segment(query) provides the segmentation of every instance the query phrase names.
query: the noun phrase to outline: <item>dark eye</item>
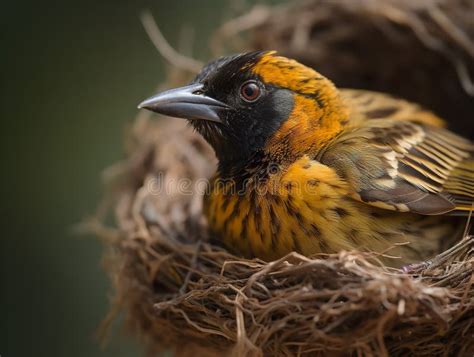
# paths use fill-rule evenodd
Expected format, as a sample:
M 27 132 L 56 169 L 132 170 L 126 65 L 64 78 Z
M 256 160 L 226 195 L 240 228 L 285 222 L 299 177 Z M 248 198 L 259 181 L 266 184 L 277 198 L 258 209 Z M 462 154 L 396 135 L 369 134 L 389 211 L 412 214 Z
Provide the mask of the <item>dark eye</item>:
M 257 100 L 260 97 L 261 93 L 261 89 L 258 84 L 254 81 L 246 81 L 240 88 L 240 95 L 245 101 L 249 102 L 253 102 Z

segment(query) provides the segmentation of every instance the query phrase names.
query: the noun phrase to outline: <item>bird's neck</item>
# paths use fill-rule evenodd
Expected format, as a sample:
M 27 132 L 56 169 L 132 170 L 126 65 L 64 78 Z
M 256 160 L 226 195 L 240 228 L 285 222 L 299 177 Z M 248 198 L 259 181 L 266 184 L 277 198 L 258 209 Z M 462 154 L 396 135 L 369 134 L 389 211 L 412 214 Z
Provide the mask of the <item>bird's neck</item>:
M 348 121 L 349 114 L 348 109 L 343 102 L 338 91 L 328 79 L 327 86 L 319 87 L 321 89 L 312 94 L 295 94 L 294 101 L 294 107 L 289 117 L 267 142 L 265 149 L 266 155 L 270 156 L 273 161 L 292 162 L 298 159 L 304 155 L 314 156 L 331 142 L 341 132 Z

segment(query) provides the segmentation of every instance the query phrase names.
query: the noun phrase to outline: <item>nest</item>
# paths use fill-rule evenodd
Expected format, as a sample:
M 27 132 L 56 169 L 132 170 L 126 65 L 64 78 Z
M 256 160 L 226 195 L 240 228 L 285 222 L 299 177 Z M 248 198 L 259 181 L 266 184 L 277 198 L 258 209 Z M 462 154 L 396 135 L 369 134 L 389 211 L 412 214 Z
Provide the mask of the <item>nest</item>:
M 423 356 L 448 355 L 473 356 L 474 349 L 474 239 L 467 236 L 455 246 L 431 260 L 414 266 L 409 273 L 377 264 L 374 254 L 353 252 L 307 257 L 294 253 L 274 262 L 244 259 L 234 255 L 209 240 L 202 210 L 203 181 L 215 171 L 216 160 L 210 147 L 182 121 L 166 119 L 155 121 L 142 112 L 134 124 L 127 145 L 127 160 L 114 166 L 106 172 L 110 189 L 103 207 L 114 206 L 117 228 L 107 228 L 96 222 L 93 227 L 99 236 L 107 239 L 107 266 L 115 286 L 112 310 L 105 323 L 105 328 L 118 313 L 123 312 L 127 329 L 140 339 L 152 355 L 171 350 L 177 355 L 222 355 L 227 352 L 239 355 L 300 355 Z M 474 67 L 473 34 L 472 2 L 444 0 L 435 2 L 389 1 L 313 1 L 289 6 L 272 8 L 256 7 L 246 14 L 225 24 L 211 41 L 212 48 L 222 49 L 224 45 L 236 48 L 273 48 L 314 67 L 334 80 L 338 85 L 390 92 L 419 102 L 435 110 L 465 132 L 474 112 L 473 87 L 468 74 Z

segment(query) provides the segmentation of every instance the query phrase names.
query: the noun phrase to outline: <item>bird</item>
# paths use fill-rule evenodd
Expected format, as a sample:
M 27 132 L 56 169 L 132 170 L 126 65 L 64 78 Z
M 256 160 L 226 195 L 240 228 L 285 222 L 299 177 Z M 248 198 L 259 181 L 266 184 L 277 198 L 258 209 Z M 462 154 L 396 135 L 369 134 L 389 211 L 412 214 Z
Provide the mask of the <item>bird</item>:
M 169 116 L 187 119 L 191 125 L 214 149 L 218 161 L 217 170 L 204 197 L 204 214 L 207 219 L 210 234 L 230 250 L 244 257 L 273 261 L 294 251 L 307 256 L 345 251 L 377 252 L 384 264 L 397 267 L 429 259 L 461 238 L 474 201 L 474 143 L 448 130 L 444 120 L 422 106 L 387 94 L 359 89 L 337 88 L 332 81 L 313 69 L 273 51 L 254 51 L 221 57 L 206 64 L 189 85 L 165 91 L 146 99 L 138 107 Z

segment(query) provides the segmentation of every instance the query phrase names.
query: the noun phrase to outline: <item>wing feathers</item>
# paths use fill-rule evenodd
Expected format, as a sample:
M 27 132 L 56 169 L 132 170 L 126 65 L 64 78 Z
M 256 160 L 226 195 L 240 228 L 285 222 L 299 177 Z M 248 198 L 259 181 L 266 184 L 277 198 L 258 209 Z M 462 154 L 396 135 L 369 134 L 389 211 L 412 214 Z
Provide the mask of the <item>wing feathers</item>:
M 343 134 L 322 156 L 338 173 L 349 180 L 357 193 L 358 199 L 365 200 L 370 204 L 396 210 L 407 210 L 424 214 L 442 213 L 448 210 L 471 211 L 474 200 L 474 143 L 445 129 L 442 121 L 439 117 L 415 104 L 380 93 L 356 90 L 341 90 L 341 94 L 351 112 L 350 121 L 352 130 Z M 351 150 L 338 148 L 338 142 L 350 141 Z
M 396 189 L 384 190 L 373 190 L 360 192 L 360 196 L 361 200 L 372 205 L 383 208 L 392 207 L 391 209 L 404 212 L 408 211 L 428 215 L 432 215 L 443 214 L 454 210 L 455 206 L 448 198 L 441 195 L 425 192 L 405 182 L 398 182 Z
M 474 200 L 474 144 L 442 128 L 399 120 L 383 119 L 370 119 L 362 126 L 340 137 L 333 149 L 329 148 L 322 158 L 322 162 L 334 167 L 344 177 L 350 178 L 357 193 L 357 198 L 372 205 L 400 211 L 409 211 L 427 215 L 442 214 L 452 211 L 466 211 L 471 210 Z M 351 141 L 351 150 L 345 149 L 340 151 L 337 144 L 347 140 Z

